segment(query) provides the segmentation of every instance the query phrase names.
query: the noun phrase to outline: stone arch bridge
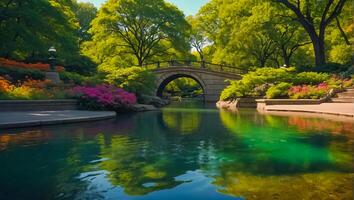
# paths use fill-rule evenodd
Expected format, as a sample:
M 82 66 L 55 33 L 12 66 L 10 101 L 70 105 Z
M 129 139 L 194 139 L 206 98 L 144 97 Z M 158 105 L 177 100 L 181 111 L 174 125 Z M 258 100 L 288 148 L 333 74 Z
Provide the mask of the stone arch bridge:
M 200 85 L 203 90 L 204 96 L 204 100 L 208 102 L 215 102 L 219 100 L 220 95 L 222 91 L 228 84 L 225 80 L 237 80 L 241 79 L 241 75 L 244 71 L 236 68 L 213 64 L 205 62 L 178 61 L 177 61 L 171 61 L 162 63 L 160 62 L 152 64 L 144 66 L 152 70 L 156 76 L 157 84 L 156 95 L 161 97 L 164 89 L 170 82 L 181 77 L 185 77 L 193 79 Z

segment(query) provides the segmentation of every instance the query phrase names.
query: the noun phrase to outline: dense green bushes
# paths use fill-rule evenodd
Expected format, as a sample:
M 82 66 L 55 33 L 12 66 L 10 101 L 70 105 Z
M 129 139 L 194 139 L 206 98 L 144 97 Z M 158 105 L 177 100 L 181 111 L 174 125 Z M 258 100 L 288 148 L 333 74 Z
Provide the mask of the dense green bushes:
M 136 94 L 138 98 L 138 100 L 141 100 L 143 94 L 144 95 L 151 95 L 153 92 L 155 88 L 155 76 L 151 71 L 144 69 L 140 67 L 132 67 L 130 68 L 118 69 L 112 72 L 106 76 L 106 80 L 107 82 L 125 90 Z
M 288 93 L 292 85 L 297 86 L 305 85 L 314 86 L 315 89 L 311 89 L 308 95 L 311 98 L 319 98 L 325 95 L 322 91 L 326 90 L 322 88 L 321 91 L 316 89 L 318 85 L 325 82 L 328 87 L 327 90 L 334 88 L 347 87 L 353 85 L 352 79 L 348 80 L 344 80 L 336 78 L 331 78 L 330 74 L 314 72 L 306 72 L 296 73 L 295 68 L 260 68 L 244 75 L 242 79 L 237 81 L 231 81 L 230 85 L 225 89 L 223 91 L 220 97 L 220 100 L 232 100 L 238 97 L 261 97 L 265 96 L 268 98 L 284 98 L 289 97 Z M 303 98 L 307 95 L 292 95 L 291 98 Z
M 288 91 L 292 86 L 292 84 L 283 82 L 269 88 L 266 92 L 266 97 L 269 99 L 278 98 L 282 98 L 287 97 L 288 93 Z
M 292 81 L 290 80 L 288 81 L 292 82 L 297 85 L 306 84 L 312 85 L 319 84 L 329 79 L 330 77 L 330 75 L 325 73 L 309 72 L 304 72 L 297 74 L 294 76 Z
M 74 72 L 68 72 L 64 71 L 66 72 L 62 72 L 58 75 L 60 75 L 60 79 L 65 83 L 72 83 L 78 85 L 95 85 L 103 83 L 104 75 L 102 74 L 98 74 L 94 76 L 84 76 Z

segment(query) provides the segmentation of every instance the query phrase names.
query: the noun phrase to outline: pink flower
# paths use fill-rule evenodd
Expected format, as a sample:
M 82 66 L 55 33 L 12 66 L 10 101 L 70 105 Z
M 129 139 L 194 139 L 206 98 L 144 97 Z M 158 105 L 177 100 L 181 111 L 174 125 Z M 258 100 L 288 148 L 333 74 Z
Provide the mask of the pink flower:
M 86 87 L 80 86 L 73 88 L 72 92 L 77 98 L 82 99 L 86 101 L 95 102 L 97 105 L 97 107 L 114 108 L 116 108 L 122 106 L 127 106 L 135 104 L 137 101 L 135 94 L 127 92 L 124 90 L 111 85 L 99 85 L 95 87 Z

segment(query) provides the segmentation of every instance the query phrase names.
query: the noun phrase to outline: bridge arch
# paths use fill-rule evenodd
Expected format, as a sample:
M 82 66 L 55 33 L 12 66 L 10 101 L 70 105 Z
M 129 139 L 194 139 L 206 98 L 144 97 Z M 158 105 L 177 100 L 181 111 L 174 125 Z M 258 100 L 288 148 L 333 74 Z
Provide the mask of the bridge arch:
M 168 74 L 163 77 L 160 78 L 157 82 L 157 87 L 156 96 L 162 97 L 165 87 L 171 82 L 179 78 L 190 78 L 197 82 L 202 89 L 203 91 L 203 97 L 205 94 L 206 90 L 206 86 L 204 82 L 199 76 L 195 74 L 177 73 L 170 73 L 172 74 Z
M 211 70 L 203 68 L 196 68 L 188 66 L 174 66 L 172 67 L 158 68 L 151 70 L 156 76 L 156 82 L 157 88 L 155 92 L 156 96 L 162 96 L 162 93 L 167 84 L 174 80 L 178 78 L 185 77 L 193 79 L 200 85 L 203 90 L 204 101 L 211 102 L 216 102 L 219 98 L 222 91 L 229 84 L 224 80 L 238 80 L 242 77 L 238 74 L 216 71 Z

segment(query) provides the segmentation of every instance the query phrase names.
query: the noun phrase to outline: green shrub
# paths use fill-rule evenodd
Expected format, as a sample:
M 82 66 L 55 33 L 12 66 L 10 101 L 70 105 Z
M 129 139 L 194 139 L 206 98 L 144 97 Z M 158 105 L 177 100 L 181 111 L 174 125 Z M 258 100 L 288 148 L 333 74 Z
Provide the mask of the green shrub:
M 269 68 L 262 68 L 256 69 L 256 70 L 244 75 L 242 79 L 242 82 L 246 85 L 253 87 L 253 88 L 260 85 L 268 83 L 269 84 L 276 84 L 282 82 L 292 82 L 294 78 L 295 71 L 296 71 L 294 67 L 288 68 L 271 68 L 267 67 Z
M 303 72 L 296 75 L 293 81 L 294 84 L 299 85 L 314 85 L 319 84 L 326 81 L 330 78 L 330 75 L 325 73 L 309 72 Z
M 220 99 L 223 100 L 229 100 L 234 99 L 238 97 L 244 97 L 249 96 L 253 97 L 264 96 L 265 91 L 267 91 L 270 86 L 274 85 L 270 91 L 266 94 L 267 98 L 277 98 L 286 96 L 285 91 L 285 87 L 289 89 L 289 85 L 316 85 L 330 80 L 330 75 L 325 73 L 309 72 L 304 72 L 297 74 L 295 68 L 291 67 L 292 68 L 260 68 L 250 72 L 244 75 L 242 79 L 238 81 L 231 81 L 231 83 L 222 93 Z
M 266 97 L 269 99 L 277 98 L 281 98 L 288 97 L 288 91 L 292 86 L 292 84 L 283 82 L 269 88 L 266 93 Z
M 151 95 L 153 92 L 156 86 L 155 85 L 155 80 L 156 80 L 155 76 L 151 71 L 138 67 L 132 67 L 130 68 L 118 69 L 114 71 L 106 76 L 106 80 L 107 82 L 125 90 L 136 94 L 139 100 L 141 100 L 143 94 L 144 95 Z
M 60 79 L 65 83 L 74 83 L 80 85 L 81 85 L 84 79 L 84 76 L 82 76 L 76 73 L 70 72 L 68 72 L 64 71 L 66 72 L 62 72 L 58 75 L 60 75 Z
M 10 68 L 0 67 L 0 76 L 6 77 L 10 77 L 11 78 L 11 82 L 15 83 L 21 81 L 21 82 L 27 80 L 27 79 L 40 80 L 44 80 L 45 78 L 45 74 L 39 70 L 26 69 L 18 68 Z
M 65 83 L 73 83 L 77 85 L 97 85 L 103 83 L 104 79 L 103 75 L 102 74 L 98 74 L 94 76 L 88 77 L 90 76 L 84 76 L 74 72 L 69 72 L 65 71 L 60 73 L 60 79 Z
M 251 92 L 252 90 L 240 80 L 241 81 L 231 81 L 231 84 L 224 89 L 221 94 L 220 99 L 224 101 L 231 100 L 235 99 L 239 97 L 243 97 L 248 96 Z
M 242 79 L 238 81 L 231 81 L 231 83 L 228 87 L 224 89 L 220 97 L 220 100 L 231 100 L 240 97 L 255 96 L 262 95 L 267 88 L 263 88 L 263 91 L 259 91 L 258 88 L 263 85 L 266 86 L 266 85 L 275 84 L 283 82 L 292 82 L 294 78 L 295 68 L 259 68 L 244 75 Z

